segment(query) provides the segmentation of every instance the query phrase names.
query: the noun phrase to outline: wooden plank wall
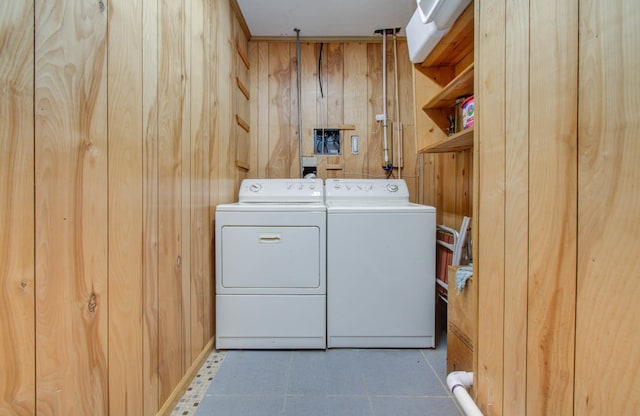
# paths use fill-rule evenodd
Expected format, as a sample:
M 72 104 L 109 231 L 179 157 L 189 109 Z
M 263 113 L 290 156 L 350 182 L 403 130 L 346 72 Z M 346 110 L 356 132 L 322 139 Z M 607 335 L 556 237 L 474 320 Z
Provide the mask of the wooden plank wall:
M 213 345 L 213 223 L 215 204 L 233 201 L 244 171 L 235 165 L 233 115 L 236 43 L 244 38 L 229 1 L 182 0 L 178 2 L 112 0 L 108 2 L 35 0 L 0 4 L 0 187 L 0 287 L 0 414 L 34 414 L 151 415 L 167 413 Z
M 305 41 L 301 43 L 301 106 L 303 139 L 302 150 L 304 156 L 313 156 L 313 128 L 337 128 L 342 125 L 353 125 L 353 130 L 342 130 L 342 156 L 318 156 L 318 173 L 321 178 L 335 177 L 354 178 L 384 178 L 386 172 L 382 169 L 381 130 L 374 117 L 382 112 L 382 50 L 380 41 L 331 42 L 322 44 L 322 57 L 319 74 L 318 69 L 321 43 Z M 300 177 L 299 148 L 298 142 L 296 42 L 282 42 L 257 40 L 249 42 L 249 54 L 252 67 L 250 72 L 252 105 L 251 152 L 257 155 L 257 166 L 248 173 L 253 177 L 268 178 Z M 408 59 L 406 42 L 398 39 L 399 102 L 400 118 L 403 130 L 403 168 L 401 174 L 410 187 L 412 199 L 418 199 L 418 157 L 415 153 L 412 67 Z M 395 70 L 393 66 L 393 43 L 390 37 L 387 44 L 387 111 L 389 116 L 395 120 Z M 360 137 L 359 155 L 351 155 L 351 135 Z
M 637 186 L 640 180 L 639 147 L 636 139 L 639 120 L 638 80 L 632 75 L 638 64 L 638 5 L 626 1 L 542 2 L 491 0 L 476 3 L 476 154 L 478 225 L 475 263 L 478 286 L 478 330 L 475 362 L 477 402 L 487 415 L 605 414 L 638 414 L 640 406 L 637 396 L 640 365 L 637 324 L 628 317 L 638 315 L 637 298 L 640 294 L 636 276 L 640 268 L 636 254 L 640 251 Z
M 443 153 L 429 153 L 419 155 L 419 202 L 436 207 L 436 218 L 437 224 L 442 224 L 458 230 L 464 216 L 473 217 L 473 150 Z M 446 139 L 446 134 L 433 119 L 422 110 L 422 106 L 428 102 L 433 96 L 442 90 L 442 85 L 459 75 L 474 60 L 473 49 L 466 56 L 458 57 L 460 61 L 454 66 L 444 65 L 437 68 L 431 66 L 427 77 L 420 66 L 416 65 L 413 70 L 415 98 L 415 123 L 414 134 L 419 147 Z
M 640 2 L 616 0 L 616 1 L 591 0 L 580 2 L 579 41 L 579 74 L 578 151 L 578 240 L 575 375 L 575 415 L 626 414 L 640 414 L 640 327 L 638 323 L 640 288 L 638 277 L 640 270 L 640 194 L 638 187 L 640 183 L 640 143 L 637 138 L 640 127 L 640 82 L 635 74 L 640 63 Z
M 34 87 L 33 81 L 34 67 L 34 2 L 3 2 L 0 7 L 0 331 L 0 414 L 30 415 L 35 413 L 35 360 L 33 346 L 35 342 L 35 318 L 34 207 L 34 123 L 33 119 Z
M 108 250 L 108 179 L 107 116 L 108 112 L 106 64 L 107 44 L 107 11 L 96 4 L 76 7 L 71 3 L 36 1 L 35 63 L 35 223 L 36 295 L 36 413 L 43 414 L 82 412 L 100 414 L 108 410 Z

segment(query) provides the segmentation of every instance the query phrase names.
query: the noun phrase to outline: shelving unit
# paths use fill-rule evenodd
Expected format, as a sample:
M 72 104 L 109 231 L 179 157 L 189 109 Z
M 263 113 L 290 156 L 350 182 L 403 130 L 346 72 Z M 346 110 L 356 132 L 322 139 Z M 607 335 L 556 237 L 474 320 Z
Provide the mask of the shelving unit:
M 474 95 L 474 6 L 473 1 L 422 63 L 414 65 L 414 83 L 416 134 L 416 151 L 423 155 L 424 204 L 436 206 L 437 223 L 457 230 L 463 217 L 473 217 L 472 193 L 478 189 L 475 185 L 473 160 L 474 128 L 469 128 L 448 136 L 449 116 L 454 115 L 456 98 Z M 459 370 L 472 371 L 474 367 L 474 341 L 477 325 L 477 284 L 470 281 L 463 292 L 449 291 L 447 308 L 448 371 Z M 455 282 L 455 268 L 449 266 L 449 282 Z
M 473 137 L 474 129 L 471 127 L 455 134 L 452 136 L 448 136 L 444 139 L 419 149 L 419 153 L 442 153 L 462 151 L 473 147 Z
M 421 108 L 429 115 L 429 110 L 436 108 L 452 108 L 455 104 L 456 98 L 465 95 L 470 95 L 473 91 L 473 62 L 467 67 L 437 94 Z
M 418 153 L 432 153 L 455 152 L 471 148 L 473 144 L 473 129 L 468 129 L 447 137 L 449 122 L 448 117 L 454 114 L 455 101 L 458 97 L 473 95 L 474 86 L 473 37 L 473 26 L 474 16 L 472 3 L 462 14 L 456 22 L 421 65 L 417 63 L 415 76 L 419 77 L 416 81 L 416 104 L 428 117 L 427 127 L 422 131 L 418 131 L 417 149 Z

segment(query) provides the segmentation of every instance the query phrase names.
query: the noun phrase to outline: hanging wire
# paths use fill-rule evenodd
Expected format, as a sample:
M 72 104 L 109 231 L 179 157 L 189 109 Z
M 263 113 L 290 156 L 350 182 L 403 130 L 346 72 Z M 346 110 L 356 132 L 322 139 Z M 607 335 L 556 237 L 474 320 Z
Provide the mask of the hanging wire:
M 322 99 L 323 98 L 324 98 L 323 90 L 323 86 L 321 72 L 321 68 L 323 53 L 323 47 L 324 43 L 321 43 L 320 46 L 319 56 L 318 63 L 318 75 L 319 85 Z

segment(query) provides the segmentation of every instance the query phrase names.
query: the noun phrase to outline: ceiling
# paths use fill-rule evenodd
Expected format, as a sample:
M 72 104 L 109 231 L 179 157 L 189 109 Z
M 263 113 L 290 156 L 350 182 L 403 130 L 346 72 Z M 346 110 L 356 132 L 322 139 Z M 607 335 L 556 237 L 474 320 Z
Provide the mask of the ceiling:
M 300 36 L 316 38 L 329 37 L 373 37 L 375 29 L 401 28 L 400 35 L 404 35 L 404 28 L 416 9 L 416 0 L 236 0 L 253 38 L 268 37 L 296 37 L 295 28 L 300 29 Z

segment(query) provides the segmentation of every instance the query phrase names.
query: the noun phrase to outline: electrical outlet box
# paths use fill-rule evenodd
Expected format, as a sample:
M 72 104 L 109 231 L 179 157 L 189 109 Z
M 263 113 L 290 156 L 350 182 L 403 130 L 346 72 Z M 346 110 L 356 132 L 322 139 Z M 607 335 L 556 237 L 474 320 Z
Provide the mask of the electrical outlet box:
M 314 155 L 341 155 L 341 130 L 337 129 L 330 129 L 316 128 L 314 131 Z

